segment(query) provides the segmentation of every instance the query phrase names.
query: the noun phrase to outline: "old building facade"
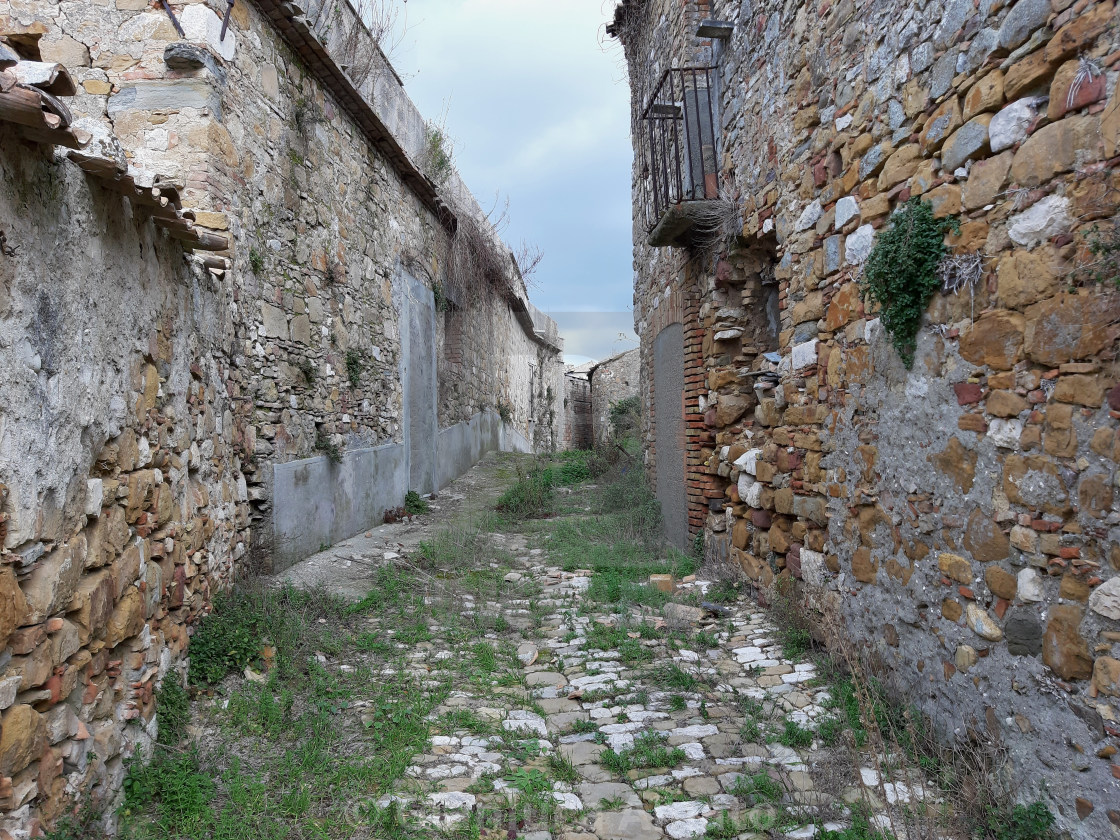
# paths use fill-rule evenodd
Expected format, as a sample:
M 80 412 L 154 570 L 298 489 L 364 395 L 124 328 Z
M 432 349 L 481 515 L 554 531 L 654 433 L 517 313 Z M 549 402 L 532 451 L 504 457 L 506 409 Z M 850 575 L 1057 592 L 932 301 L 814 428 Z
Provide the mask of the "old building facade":
M 878 665 L 897 694 L 921 706 L 946 737 L 976 737 L 1005 748 L 1024 799 L 1043 798 L 1073 837 L 1102 838 L 1120 833 L 1120 505 L 1120 294 L 1117 290 L 1116 216 L 1120 200 L 1120 28 L 1112 2 L 951 0 L 780 2 L 622 0 L 610 29 L 625 47 L 633 94 L 635 290 L 648 468 L 664 505 L 669 536 L 682 545 L 702 530 L 710 555 L 728 557 L 765 588 L 781 577 L 795 581 L 802 608 L 821 619 L 824 635 Z M 928 203 L 936 219 L 956 220 L 945 241 L 957 259 L 940 263 L 943 285 L 925 308 L 912 367 L 906 367 L 863 289 L 864 267 L 898 212 L 914 197 Z
M 612 407 L 624 400 L 637 396 L 640 372 L 640 352 L 638 347 L 607 358 L 591 367 L 589 374 L 593 436 L 596 445 L 605 445 L 614 438 L 611 416 Z
M 120 788 L 126 759 L 156 733 L 154 689 L 185 670 L 191 629 L 236 573 L 280 568 L 377 523 L 409 490 L 436 491 L 492 449 L 549 450 L 563 442 L 563 369 L 557 325 L 530 304 L 516 265 L 453 170 L 432 164 L 432 135 L 350 3 L 174 2 L 170 10 L 135 0 L 83 3 L 0 2 L 0 675 L 0 837 L 27 838 L 79 795 L 106 805 Z M 31 78 L 47 67 L 53 81 Z

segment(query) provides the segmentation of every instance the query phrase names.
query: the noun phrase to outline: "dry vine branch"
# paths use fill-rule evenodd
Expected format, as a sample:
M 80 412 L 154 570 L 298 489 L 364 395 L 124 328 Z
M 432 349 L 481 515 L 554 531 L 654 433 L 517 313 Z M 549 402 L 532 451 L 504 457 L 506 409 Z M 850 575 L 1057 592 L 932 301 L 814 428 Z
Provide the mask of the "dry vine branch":
M 516 272 L 511 256 L 502 243 L 489 219 L 481 216 L 466 202 L 455 202 L 453 206 L 458 222 L 457 230 L 451 238 L 448 247 L 445 290 L 451 301 L 461 308 L 468 308 L 492 295 L 508 296 L 516 291 Z
M 741 230 L 739 206 L 734 202 L 720 196 L 713 200 L 691 203 L 688 211 L 694 223 L 692 230 L 692 247 L 698 254 L 709 255 L 718 252 L 726 240 Z
M 376 70 L 378 74 L 389 71 L 391 56 L 403 40 L 407 29 L 399 21 L 399 9 L 394 0 L 323 0 L 310 18 L 312 27 L 322 42 L 327 43 L 333 31 L 344 26 L 344 4 L 348 3 L 354 14 L 353 23 L 342 32 L 335 43 L 344 60 L 342 67 L 355 85 L 361 87 Z
M 514 256 L 523 280 L 527 283 L 531 283 L 533 275 L 539 267 L 544 258 L 543 252 L 534 244 L 522 240 Z

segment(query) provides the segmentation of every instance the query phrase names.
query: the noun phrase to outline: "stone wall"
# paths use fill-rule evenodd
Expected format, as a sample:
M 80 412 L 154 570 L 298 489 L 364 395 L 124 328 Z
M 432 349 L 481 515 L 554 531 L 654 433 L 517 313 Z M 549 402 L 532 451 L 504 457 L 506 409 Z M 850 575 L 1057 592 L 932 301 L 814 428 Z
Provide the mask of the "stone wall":
M 640 352 L 637 347 L 603 361 L 592 367 L 590 374 L 593 436 L 596 445 L 606 444 L 613 436 L 610 414 L 611 407 L 623 399 L 637 396 L 639 383 Z
M 0 367 L 4 376 L 0 429 L 0 836 L 27 837 L 81 792 L 108 802 L 120 787 L 124 758 L 157 731 L 153 691 L 171 671 L 183 671 L 190 630 L 233 574 L 282 566 L 377 523 L 412 488 L 431 490 L 444 485 L 492 448 L 554 448 L 563 440 L 561 342 L 554 323 L 531 305 L 511 255 L 482 222 L 503 277 L 478 278 L 469 300 L 446 301 L 458 219 L 481 212 L 453 171 L 434 180 L 424 173 L 425 125 L 372 41 L 366 66 L 339 67 L 353 43 L 342 37 L 352 7 L 312 4 L 307 16 L 267 0 L 236 4 L 225 40 L 217 14 L 227 3 L 173 3 L 188 38 L 181 40 L 163 9 L 128 0 L 100 4 L 0 1 L 0 34 L 26 55 L 64 63 L 79 84 L 69 103 L 77 124 L 97 135 L 96 154 L 120 158 L 135 183 L 176 188 L 198 229 L 229 237 L 230 250 L 204 264 L 153 224 L 149 212 L 48 145 L 27 142 L 0 123 Z M 314 20 L 320 8 L 336 24 L 317 41 Z
M 205 610 L 212 592 L 230 582 L 233 564 L 243 556 L 249 541 L 249 506 L 228 385 L 235 330 L 227 303 L 230 290 L 198 264 L 185 262 L 179 245 L 133 217 L 126 200 L 88 180 L 75 165 L 19 140 L 7 127 L 0 127 L 0 219 L 10 252 L 0 256 L 0 356 L 3 360 L 4 407 L 0 424 L 0 647 L 0 829 L 19 839 L 38 819 L 50 822 L 77 788 L 99 793 L 120 788 L 123 760 L 155 733 L 151 694 L 168 669 L 181 667 L 190 627 Z
M 739 220 L 725 239 L 657 249 L 648 243 L 650 172 L 635 149 L 635 323 L 642 340 L 642 387 L 651 471 L 661 472 L 655 339 L 671 323 L 697 332 L 696 356 L 685 338 L 685 407 L 690 526 L 731 541 L 730 555 L 752 578 L 768 586 L 779 576 L 795 579 L 804 609 L 833 625 L 829 636 L 882 667 L 898 694 L 920 704 L 947 736 L 966 732 L 1007 749 L 1022 799 L 1044 798 L 1072 837 L 1099 838 L 1120 833 L 1120 684 L 1120 366 L 1116 358 L 1120 301 L 1112 280 L 1094 280 L 1092 243 L 1115 228 L 1120 193 L 1120 33 L 1113 3 L 1063 0 L 791 3 L 687 2 L 625 0 L 612 28 L 626 46 L 634 97 L 634 137 L 643 138 L 641 113 L 653 84 L 669 66 L 714 66 L 719 204 Z M 955 255 L 979 254 L 980 274 L 957 291 L 936 294 L 924 318 L 913 367 L 907 370 L 859 288 L 862 266 L 894 210 L 916 195 L 961 224 L 946 240 Z M 734 25 L 727 40 L 696 36 L 704 17 Z
M 565 420 L 565 449 L 589 449 L 593 447 L 592 418 L 592 401 L 589 381 L 586 373 L 572 370 L 565 375 L 565 396 L 564 400 Z

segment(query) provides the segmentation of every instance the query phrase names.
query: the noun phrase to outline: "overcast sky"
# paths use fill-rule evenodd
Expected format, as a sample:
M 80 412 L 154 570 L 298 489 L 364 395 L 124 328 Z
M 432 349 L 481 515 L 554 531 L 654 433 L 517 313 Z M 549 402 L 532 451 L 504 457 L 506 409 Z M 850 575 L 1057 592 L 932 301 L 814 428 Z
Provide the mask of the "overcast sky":
M 523 240 L 537 245 L 545 255 L 530 291 L 534 303 L 557 320 L 566 339 L 566 355 L 579 362 L 588 357 L 599 359 L 633 347 L 630 175 L 632 155 L 629 137 L 629 94 L 617 45 L 602 30 L 613 9 L 614 0 L 399 0 L 408 27 L 392 57 L 410 95 L 427 118 L 443 121 L 454 144 L 454 159 L 460 173 L 485 209 L 509 199 L 510 223 L 502 235 L 515 250 Z

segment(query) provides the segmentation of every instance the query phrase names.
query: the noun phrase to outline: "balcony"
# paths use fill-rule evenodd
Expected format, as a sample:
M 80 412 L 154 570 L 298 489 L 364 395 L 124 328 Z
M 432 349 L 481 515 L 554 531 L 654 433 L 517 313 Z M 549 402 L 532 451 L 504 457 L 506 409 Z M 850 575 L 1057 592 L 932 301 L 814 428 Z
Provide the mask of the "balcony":
M 654 247 L 686 245 L 698 220 L 711 212 L 711 204 L 718 200 L 718 171 L 716 147 L 716 97 L 712 87 L 712 67 L 686 67 L 668 69 L 660 80 L 642 114 L 640 161 L 644 212 L 649 244 Z

